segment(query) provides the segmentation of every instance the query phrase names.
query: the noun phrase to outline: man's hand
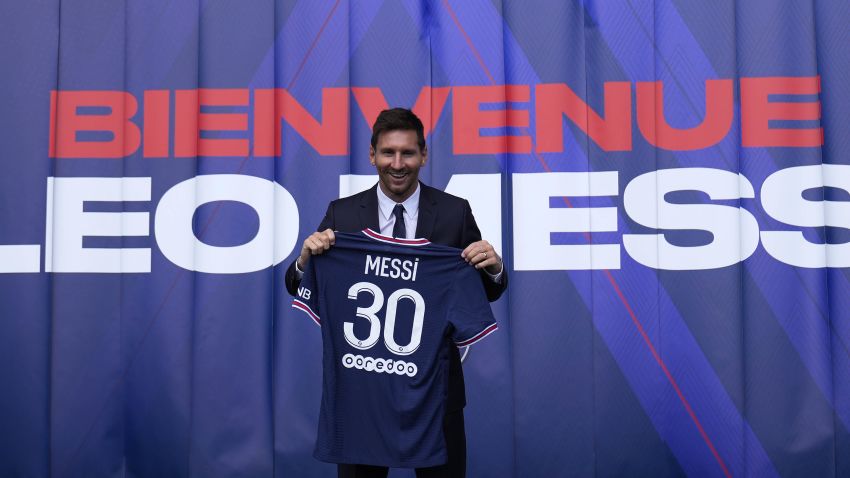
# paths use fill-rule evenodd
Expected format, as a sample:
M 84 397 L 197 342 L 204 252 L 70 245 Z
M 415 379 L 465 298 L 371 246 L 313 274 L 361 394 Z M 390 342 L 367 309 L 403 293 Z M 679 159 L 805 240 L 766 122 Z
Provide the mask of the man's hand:
M 303 271 L 304 270 L 311 255 L 318 255 L 322 254 L 332 246 L 335 242 L 335 237 L 334 233 L 330 228 L 320 232 L 315 232 L 306 238 L 304 242 L 296 265 Z
M 466 247 L 461 254 L 463 258 L 477 269 L 485 268 L 488 273 L 492 275 L 498 275 L 503 269 L 502 260 L 489 242 L 485 240 L 481 240 L 473 243 Z

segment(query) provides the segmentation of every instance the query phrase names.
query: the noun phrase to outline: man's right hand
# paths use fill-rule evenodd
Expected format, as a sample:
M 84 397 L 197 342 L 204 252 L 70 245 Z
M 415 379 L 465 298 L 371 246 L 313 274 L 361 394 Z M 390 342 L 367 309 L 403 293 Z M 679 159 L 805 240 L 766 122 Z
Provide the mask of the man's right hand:
M 322 254 L 332 246 L 335 242 L 335 237 L 334 233 L 330 228 L 323 231 L 313 233 L 305 239 L 296 265 L 303 271 L 312 255 L 318 255 Z

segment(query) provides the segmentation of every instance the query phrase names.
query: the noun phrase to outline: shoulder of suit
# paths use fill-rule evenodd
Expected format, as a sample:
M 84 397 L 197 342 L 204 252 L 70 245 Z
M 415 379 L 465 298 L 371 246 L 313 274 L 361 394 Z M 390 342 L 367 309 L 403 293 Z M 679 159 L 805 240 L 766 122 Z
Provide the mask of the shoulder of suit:
M 467 201 L 466 199 L 447 193 L 443 191 L 426 185 L 422 183 L 419 184 L 422 186 L 422 194 L 428 197 L 433 202 L 452 205 L 456 207 L 462 207 Z

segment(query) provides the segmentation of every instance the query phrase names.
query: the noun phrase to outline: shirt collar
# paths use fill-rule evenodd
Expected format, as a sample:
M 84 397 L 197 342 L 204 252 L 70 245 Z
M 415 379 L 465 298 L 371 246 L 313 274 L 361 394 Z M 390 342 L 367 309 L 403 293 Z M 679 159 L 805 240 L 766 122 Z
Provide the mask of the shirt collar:
M 397 203 L 391 199 L 384 193 L 379 184 L 377 187 L 377 196 L 380 213 L 384 222 L 388 221 L 392 215 L 394 207 Z M 405 201 L 401 203 L 404 206 L 405 212 L 410 218 L 416 218 L 418 214 L 419 201 L 421 190 L 419 183 L 417 181 L 416 190 Z

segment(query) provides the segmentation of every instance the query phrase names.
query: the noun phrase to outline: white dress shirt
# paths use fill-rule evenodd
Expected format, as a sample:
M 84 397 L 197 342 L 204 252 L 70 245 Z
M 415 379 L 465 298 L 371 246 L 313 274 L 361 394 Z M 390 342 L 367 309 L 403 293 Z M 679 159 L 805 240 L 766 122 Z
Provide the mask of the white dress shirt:
M 393 231 L 396 220 L 393 211 L 397 203 L 388 197 L 379 186 L 377 192 L 379 215 L 379 221 L 380 233 L 385 236 L 393 237 Z M 416 190 L 404 202 L 400 203 L 404 208 L 403 217 L 405 222 L 406 236 L 404 239 L 415 239 L 416 228 L 418 223 L 418 219 L 420 192 L 419 184 L 417 183 Z

